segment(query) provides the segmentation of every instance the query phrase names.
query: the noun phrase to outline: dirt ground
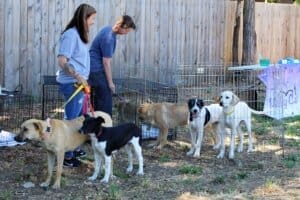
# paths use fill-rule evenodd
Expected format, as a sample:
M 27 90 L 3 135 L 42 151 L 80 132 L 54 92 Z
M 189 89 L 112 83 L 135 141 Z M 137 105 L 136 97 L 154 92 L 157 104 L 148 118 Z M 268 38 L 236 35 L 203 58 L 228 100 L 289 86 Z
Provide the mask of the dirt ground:
M 45 150 L 37 144 L 27 144 L 15 147 L 0 147 L 0 199 L 34 199 L 38 200 L 55 199 L 149 199 L 178 199 L 182 200 L 209 199 L 300 199 L 300 167 L 298 163 L 292 167 L 286 166 L 286 159 L 282 155 L 282 150 L 279 144 L 266 145 L 263 141 L 270 140 L 264 136 L 256 136 L 255 152 L 247 154 L 246 150 L 242 153 L 237 153 L 234 160 L 228 160 L 228 147 L 226 151 L 226 159 L 216 159 L 217 152 L 212 149 L 211 139 L 206 135 L 200 158 L 187 157 L 189 135 L 185 132 L 179 134 L 175 140 L 171 140 L 163 150 L 158 151 L 148 146 L 154 140 L 143 141 L 144 167 L 145 176 L 138 176 L 134 174 L 126 174 L 127 158 L 124 150 L 120 150 L 116 156 L 114 164 L 114 173 L 116 177 L 107 184 L 100 183 L 100 178 L 93 182 L 87 181 L 87 177 L 93 173 L 93 156 L 91 147 L 87 144 L 82 147 L 89 153 L 86 158 L 82 160 L 84 164 L 78 168 L 71 168 L 63 167 L 62 188 L 57 190 L 40 188 L 39 183 L 45 180 L 47 167 Z M 293 150 L 285 147 L 285 156 Z M 25 188 L 26 183 L 34 183 L 33 187 Z M 135 159 L 134 171 L 137 172 L 137 163 Z

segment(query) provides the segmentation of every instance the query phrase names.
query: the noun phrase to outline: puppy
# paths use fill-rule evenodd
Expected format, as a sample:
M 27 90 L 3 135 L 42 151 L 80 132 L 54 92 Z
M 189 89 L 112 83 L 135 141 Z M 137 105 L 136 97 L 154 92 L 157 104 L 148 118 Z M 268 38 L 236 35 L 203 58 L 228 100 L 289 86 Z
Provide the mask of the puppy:
M 199 157 L 200 153 L 203 135 L 204 130 L 208 125 L 212 125 L 213 131 L 215 132 L 216 136 L 216 143 L 214 147 L 214 149 L 215 149 L 219 148 L 220 144 L 220 127 L 219 122 L 222 112 L 222 108 L 220 105 L 216 104 L 211 104 L 207 106 L 204 106 L 204 102 L 200 99 L 189 99 L 188 102 L 188 106 L 190 114 L 190 126 L 191 142 L 192 146 L 191 148 L 187 153 L 188 156 L 193 155 L 193 157 Z
M 102 124 L 105 123 L 105 119 L 101 116 L 96 118 L 85 115 L 85 119 L 82 126 L 80 130 L 81 133 L 90 135 L 94 151 L 95 161 L 95 170 L 93 175 L 88 179 L 92 181 L 96 179 L 100 171 L 101 161 L 101 156 L 103 156 L 105 161 L 105 174 L 101 181 L 101 182 L 108 183 L 111 171 L 111 160 L 112 152 L 124 146 L 128 154 L 129 164 L 126 172 L 132 172 L 133 168 L 132 151 L 130 144 L 132 145 L 138 158 L 139 168 L 137 174 L 139 175 L 143 175 L 143 160 L 141 144 L 141 129 L 132 123 L 128 123 L 114 127 L 103 127 Z
M 63 166 L 64 153 L 67 151 L 71 151 L 86 142 L 90 138 L 86 135 L 83 135 L 78 132 L 84 120 L 84 116 L 82 116 L 73 120 L 62 120 L 54 119 L 46 120 L 30 119 L 22 123 L 20 133 L 16 135 L 15 140 L 21 142 L 27 140 L 32 140 L 41 142 L 47 150 L 48 164 L 48 175 L 46 181 L 39 185 L 43 187 L 48 187 L 50 183 L 53 173 L 55 162 L 55 158 L 57 163 L 56 176 L 55 181 L 52 187 L 55 189 L 60 187 L 62 170 Z M 110 116 L 106 113 L 100 111 L 96 111 L 93 115 L 102 117 L 106 120 L 105 126 L 112 126 L 112 121 Z
M 216 157 L 220 158 L 224 157 L 225 150 L 225 146 L 224 141 L 226 133 L 225 132 L 226 127 L 231 129 L 230 151 L 229 156 L 230 160 L 234 158 L 235 142 L 235 135 L 239 132 L 240 140 L 238 149 L 238 153 L 243 151 L 243 134 L 240 128 L 241 122 L 244 122 L 246 126 L 249 137 L 248 146 L 248 152 L 252 152 L 253 150 L 252 138 L 251 127 L 251 113 L 258 114 L 265 114 L 261 111 L 256 111 L 252 109 L 244 102 L 239 100 L 239 98 L 231 91 L 223 91 L 220 96 L 220 104 L 223 108 L 223 112 L 220 121 L 221 128 L 222 132 L 221 137 L 221 147 L 219 155 Z
M 138 116 L 141 121 L 146 121 L 154 125 L 157 125 L 160 129 L 160 134 L 157 140 L 157 147 L 158 149 L 162 149 L 163 147 L 167 142 L 168 129 L 177 127 L 178 126 L 187 125 L 189 121 L 189 114 L 188 107 L 184 104 L 172 103 L 164 102 L 162 103 L 142 103 L 139 107 L 137 113 L 138 111 Z

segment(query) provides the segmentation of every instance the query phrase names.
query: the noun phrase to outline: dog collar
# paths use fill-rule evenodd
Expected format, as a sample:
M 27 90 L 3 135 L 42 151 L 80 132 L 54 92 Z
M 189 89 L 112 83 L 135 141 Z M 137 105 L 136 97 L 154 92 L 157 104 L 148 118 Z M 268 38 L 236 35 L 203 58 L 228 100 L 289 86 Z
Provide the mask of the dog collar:
M 225 111 L 223 112 L 227 115 L 231 115 L 234 111 L 234 110 L 233 108 L 230 112 L 225 112 Z
M 46 120 L 47 125 L 46 129 L 46 133 L 51 133 L 51 125 L 50 120 L 52 119 L 48 118 Z

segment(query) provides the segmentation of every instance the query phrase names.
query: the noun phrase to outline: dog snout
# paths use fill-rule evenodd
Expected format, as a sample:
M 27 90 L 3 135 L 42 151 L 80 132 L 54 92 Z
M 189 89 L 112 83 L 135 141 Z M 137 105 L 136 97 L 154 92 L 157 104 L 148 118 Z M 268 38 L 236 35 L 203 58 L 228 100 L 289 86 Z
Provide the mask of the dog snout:
M 220 101 L 219 105 L 223 107 L 223 103 L 224 102 Z
M 24 142 L 24 139 L 20 133 L 19 135 L 15 136 L 14 139 L 15 141 L 20 142 Z
M 193 112 L 195 114 L 198 112 L 197 109 L 193 109 L 192 113 Z

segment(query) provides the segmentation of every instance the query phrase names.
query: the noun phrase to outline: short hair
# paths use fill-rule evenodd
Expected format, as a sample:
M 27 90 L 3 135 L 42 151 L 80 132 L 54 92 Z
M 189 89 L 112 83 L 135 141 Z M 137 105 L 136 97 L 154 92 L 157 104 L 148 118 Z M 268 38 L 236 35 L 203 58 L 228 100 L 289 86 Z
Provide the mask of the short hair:
M 116 24 L 120 26 L 122 28 L 129 28 L 136 29 L 136 26 L 133 20 L 130 16 L 126 15 L 121 16 L 117 21 Z
M 64 32 L 70 28 L 75 27 L 76 27 L 81 39 L 84 43 L 88 43 L 89 39 L 88 32 L 89 32 L 88 27 L 86 23 L 87 18 L 96 13 L 96 9 L 93 7 L 87 4 L 81 4 L 76 10 L 73 16 L 73 17 L 68 24 L 63 32 Z

